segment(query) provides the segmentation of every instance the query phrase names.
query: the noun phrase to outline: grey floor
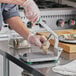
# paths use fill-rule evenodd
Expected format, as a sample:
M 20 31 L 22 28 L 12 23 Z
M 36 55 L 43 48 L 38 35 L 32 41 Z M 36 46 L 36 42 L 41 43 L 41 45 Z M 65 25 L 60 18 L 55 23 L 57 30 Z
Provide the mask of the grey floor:
M 22 76 L 21 73 L 23 70 L 24 69 L 22 69 L 15 64 L 11 62 L 10 63 L 10 75 L 8 76 Z M 3 58 L 0 54 L 0 76 L 3 76 Z

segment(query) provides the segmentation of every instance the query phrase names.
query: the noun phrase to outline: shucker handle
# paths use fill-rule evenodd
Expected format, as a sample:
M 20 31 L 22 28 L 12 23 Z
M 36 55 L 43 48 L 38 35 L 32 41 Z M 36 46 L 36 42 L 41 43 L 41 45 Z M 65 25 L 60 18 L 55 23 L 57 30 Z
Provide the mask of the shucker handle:
M 58 48 L 59 38 L 58 40 L 58 35 L 46 24 L 41 20 L 39 22 L 49 33 L 50 31 L 50 34 L 54 36 L 55 42 L 54 48 Z

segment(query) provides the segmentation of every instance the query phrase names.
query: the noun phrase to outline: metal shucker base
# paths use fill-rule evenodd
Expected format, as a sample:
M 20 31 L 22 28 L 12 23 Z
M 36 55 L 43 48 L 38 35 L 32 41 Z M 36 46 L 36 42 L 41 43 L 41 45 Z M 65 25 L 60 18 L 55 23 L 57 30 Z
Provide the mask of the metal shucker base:
M 58 60 L 59 57 L 62 51 L 62 49 L 60 48 L 57 49 L 53 48 L 52 50 L 51 48 L 51 52 L 50 50 L 48 54 L 44 54 L 44 53 L 40 51 L 41 52 L 35 52 L 27 53 L 22 56 L 20 54 L 20 58 L 25 61 L 28 62 L 42 62 L 47 61 Z

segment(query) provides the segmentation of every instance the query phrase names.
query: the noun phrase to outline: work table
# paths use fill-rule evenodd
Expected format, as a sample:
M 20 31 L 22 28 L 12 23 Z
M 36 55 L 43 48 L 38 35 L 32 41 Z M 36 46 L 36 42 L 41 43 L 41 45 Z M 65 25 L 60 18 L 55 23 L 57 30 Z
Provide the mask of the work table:
M 27 64 L 19 59 L 19 55 L 23 54 L 29 51 L 29 49 L 23 49 L 15 50 L 11 48 L 8 47 L 8 41 L 0 41 L 0 54 L 1 54 L 9 60 L 16 64 L 23 69 L 27 70 L 29 73 L 33 74 L 33 76 L 63 76 L 65 75 L 61 75 L 52 71 L 52 67 L 53 67 L 60 64 L 65 64 L 69 62 L 69 60 L 65 60 L 64 58 L 60 58 L 57 62 L 48 62 L 50 63 L 46 62 L 48 63 L 36 64 Z M 37 49 L 32 47 L 32 48 L 37 50 Z

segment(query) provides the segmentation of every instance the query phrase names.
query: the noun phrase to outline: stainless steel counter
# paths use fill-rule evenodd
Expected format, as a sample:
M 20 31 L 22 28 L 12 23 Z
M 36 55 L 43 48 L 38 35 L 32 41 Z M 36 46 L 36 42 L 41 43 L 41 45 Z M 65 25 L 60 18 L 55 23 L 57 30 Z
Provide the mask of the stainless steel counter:
M 4 51 L 8 54 L 11 56 L 9 56 L 7 55 L 6 57 L 13 61 L 14 63 L 15 61 L 15 65 L 17 62 L 17 66 L 18 65 L 24 69 L 31 73 L 35 76 L 63 76 L 65 75 L 61 75 L 52 71 L 52 67 L 57 66 L 55 65 L 65 64 L 69 62 L 69 60 L 65 60 L 64 58 L 60 58 L 57 62 L 53 62 L 41 63 L 31 64 L 27 64 L 24 62 L 20 60 L 19 59 L 19 55 L 23 55 L 25 53 L 29 52 L 29 49 L 21 49 L 17 50 L 10 48 L 9 49 L 8 42 L 9 41 L 0 41 L 0 50 Z M 32 49 L 37 50 L 37 48 L 33 47 L 32 48 Z M 12 57 L 16 59 L 15 60 L 13 59 L 12 58 Z M 13 56 L 10 58 L 8 57 Z M 24 65 L 24 63 L 25 63 L 25 64 Z

